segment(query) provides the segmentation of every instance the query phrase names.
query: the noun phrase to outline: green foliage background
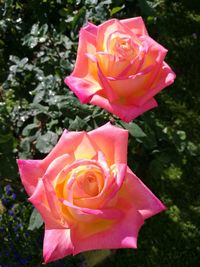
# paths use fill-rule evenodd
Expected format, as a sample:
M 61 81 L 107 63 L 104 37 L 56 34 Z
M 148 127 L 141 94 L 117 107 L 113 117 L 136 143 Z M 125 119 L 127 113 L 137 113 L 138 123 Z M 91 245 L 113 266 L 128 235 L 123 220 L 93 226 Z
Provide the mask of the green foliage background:
M 198 226 L 200 219 L 199 177 L 200 169 L 200 134 L 200 120 L 199 116 L 200 106 L 199 88 L 200 80 L 199 72 L 200 4 L 198 0 L 148 0 L 107 0 L 103 1 L 93 0 L 4 0 L 0 0 L 0 171 L 0 267 L 31 266 L 42 266 L 42 249 L 43 227 L 37 228 L 41 225 L 38 217 L 32 217 L 31 227 L 29 221 L 33 208 L 27 201 L 27 196 L 21 184 L 16 164 L 16 158 L 43 158 L 56 143 L 64 127 L 70 130 L 91 130 L 103 124 L 110 119 L 113 120 L 107 112 L 93 106 L 80 104 L 76 98 L 64 84 L 63 79 L 72 71 L 76 55 L 79 29 L 88 20 L 98 24 L 112 17 L 121 19 L 136 16 L 143 16 L 150 35 L 169 50 L 166 60 L 178 75 L 175 84 L 164 90 L 156 98 L 160 107 L 146 113 L 128 125 L 115 118 L 115 125 L 129 129 L 129 165 L 143 181 L 168 207 L 167 211 L 148 220 L 140 231 L 137 250 L 125 249 L 116 251 L 97 266 L 154 266 L 158 267 L 191 266 L 199 266 L 200 258 L 200 232 Z M 48 266 L 85 266 L 83 254 L 48 264 Z

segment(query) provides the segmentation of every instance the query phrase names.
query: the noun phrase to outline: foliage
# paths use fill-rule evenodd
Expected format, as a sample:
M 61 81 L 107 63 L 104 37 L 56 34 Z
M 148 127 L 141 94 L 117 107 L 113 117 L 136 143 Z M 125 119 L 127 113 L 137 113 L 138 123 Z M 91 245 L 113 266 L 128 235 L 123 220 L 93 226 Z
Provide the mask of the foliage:
M 145 183 L 161 198 L 168 208 L 166 212 L 150 220 L 140 233 L 138 250 L 119 250 L 98 266 L 132 266 L 134 261 L 139 266 L 198 266 L 200 249 L 199 244 L 200 235 L 198 224 L 200 215 L 199 190 L 199 182 L 200 164 L 199 160 L 200 146 L 199 128 L 200 124 L 199 113 L 200 100 L 198 95 L 199 77 L 198 66 L 200 17 L 198 13 L 200 6 L 198 1 L 140 0 L 107 0 L 103 1 L 93 0 L 32 0 L 28 1 L 16 0 L 0 1 L 0 146 L 0 236 L 2 241 L 0 247 L 0 266 L 41 266 L 42 252 L 42 230 L 36 228 L 41 225 L 41 221 L 33 218 L 36 225 L 28 228 L 32 207 L 28 202 L 17 173 L 15 158 L 42 158 L 52 149 L 64 128 L 71 130 L 91 130 L 110 120 L 119 126 L 128 129 L 130 134 L 129 155 L 129 165 Z M 88 20 L 97 24 L 111 17 L 124 18 L 141 15 L 144 17 L 152 37 L 169 49 L 167 60 L 176 72 L 177 78 L 175 85 L 167 89 L 158 96 L 159 108 L 143 115 L 128 126 L 99 108 L 88 105 L 81 105 L 73 94 L 64 86 L 63 80 L 73 69 L 77 49 L 78 33 L 81 26 Z M 70 257 L 47 266 L 84 266 L 83 255 Z

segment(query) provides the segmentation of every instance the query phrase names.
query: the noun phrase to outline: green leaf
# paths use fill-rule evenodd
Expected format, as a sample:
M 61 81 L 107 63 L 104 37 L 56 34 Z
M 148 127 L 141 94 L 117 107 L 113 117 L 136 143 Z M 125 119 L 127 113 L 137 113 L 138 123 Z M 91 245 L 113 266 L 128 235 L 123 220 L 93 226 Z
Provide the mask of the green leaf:
M 38 125 L 37 125 L 33 123 L 34 124 L 29 124 L 23 129 L 22 134 L 23 136 L 27 136 L 31 135 L 37 131 L 38 127 Z
M 98 0 L 85 0 L 85 5 L 97 5 L 98 4 Z
M 58 138 L 58 135 L 56 133 L 49 131 L 45 134 L 44 135 L 40 135 L 37 139 L 36 144 L 36 148 L 42 153 L 46 154 L 50 152 L 57 142 Z
M 82 119 L 78 116 L 76 116 L 75 120 L 70 123 L 69 130 L 73 131 L 78 130 L 82 130 L 86 124 L 86 121 Z
M 43 101 L 45 95 L 45 91 L 43 90 L 44 91 L 40 90 L 42 91 L 37 92 L 33 100 L 33 103 L 36 104 L 41 103 L 39 102 Z
M 27 138 L 22 139 L 20 146 L 23 150 L 23 151 L 28 153 L 30 150 L 30 145 L 31 141 L 30 138 L 26 137 Z
M 40 28 L 38 32 L 39 35 L 42 36 L 46 34 L 48 30 L 48 25 L 47 24 L 43 24 Z
M 72 24 L 72 29 L 75 30 L 76 30 L 81 27 L 85 19 L 86 9 L 85 7 L 82 7 L 74 17 Z
M 110 13 L 111 16 L 122 10 L 125 6 L 125 5 L 120 6 L 122 7 L 116 7 L 112 8 L 112 9 Z
M 128 124 L 124 122 L 120 122 L 120 123 L 123 127 L 129 131 L 130 135 L 131 135 L 136 138 L 141 138 L 146 137 L 146 135 L 142 129 L 135 123 L 132 122 Z
M 181 140 L 185 140 L 187 136 L 186 137 L 186 132 L 184 131 L 178 130 L 177 133 L 179 137 Z
M 37 115 L 42 113 L 44 114 L 48 114 L 48 107 L 40 104 L 38 103 L 32 103 L 31 102 L 30 107 L 32 110 L 34 115 Z
M 25 64 L 28 62 L 28 58 L 26 57 L 21 60 L 20 61 L 18 65 L 19 68 L 24 68 Z
M 35 208 L 34 208 L 30 217 L 28 229 L 29 230 L 34 231 L 32 230 L 38 229 L 43 225 L 43 221 L 41 216 Z

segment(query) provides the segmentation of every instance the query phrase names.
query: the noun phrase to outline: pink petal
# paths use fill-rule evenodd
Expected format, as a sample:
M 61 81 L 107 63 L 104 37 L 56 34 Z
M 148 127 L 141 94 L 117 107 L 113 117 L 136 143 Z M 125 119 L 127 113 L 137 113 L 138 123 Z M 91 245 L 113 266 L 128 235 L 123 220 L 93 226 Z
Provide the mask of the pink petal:
M 118 219 L 122 216 L 122 212 L 119 210 L 115 208 L 96 209 L 92 209 L 83 207 L 79 207 L 66 200 L 61 200 L 62 203 L 66 206 L 70 208 L 70 210 L 76 218 L 76 221 L 80 221 L 79 222 L 83 221 L 87 221 L 91 222 L 92 220 L 101 219 Z
M 37 184 L 38 180 L 38 179 L 42 177 L 52 161 L 57 158 L 63 155 L 64 154 L 73 154 L 76 149 L 81 142 L 84 136 L 84 132 L 67 132 L 67 130 L 65 130 L 62 135 L 59 141 L 49 154 L 47 155 L 45 159 L 41 160 L 17 160 L 18 165 L 21 178 L 23 184 L 29 196 L 31 196 L 33 193 Z M 66 160 L 66 164 L 68 163 Z
M 74 254 L 81 253 L 79 252 L 98 249 L 106 249 L 129 248 L 137 248 L 137 240 L 138 232 L 143 223 L 142 217 L 138 211 L 132 206 L 127 212 L 122 219 L 118 221 L 114 224 L 108 229 L 93 235 L 85 237 L 81 237 L 81 232 L 77 229 L 72 229 L 71 234 L 72 241 L 74 245 Z M 87 226 L 84 230 L 87 231 Z M 83 225 L 79 227 L 84 227 Z
M 99 27 L 90 22 L 89 22 L 85 25 L 87 26 L 82 27 L 85 28 L 83 29 L 89 32 L 95 36 L 97 35 L 98 28 Z
M 61 137 L 56 145 L 52 150 L 46 157 L 42 162 L 42 165 L 45 170 L 46 170 L 52 161 L 57 158 L 63 155 L 64 154 L 73 154 L 74 152 L 81 142 L 84 136 L 84 132 L 69 132 L 66 130 L 65 129 Z
M 93 159 L 96 155 L 97 154 L 94 146 L 90 139 L 89 135 L 85 132 L 84 131 L 84 135 L 81 142 L 77 148 L 75 149 L 74 154 L 76 160 L 85 159 Z
M 88 80 L 90 79 L 76 77 L 71 75 L 71 76 L 66 77 L 64 81 L 68 86 L 74 93 L 79 99 L 82 104 L 84 104 L 88 102 L 94 94 L 102 89 L 98 83 L 97 83 L 93 80 Z M 81 66 L 80 68 L 82 68 Z
M 46 170 L 42 168 L 41 163 L 43 161 L 39 160 L 17 160 L 17 162 L 20 174 L 21 179 L 26 191 L 30 197 L 32 195 L 37 185 L 38 181 L 39 178 L 42 177 L 45 171 Z
M 46 198 L 47 202 L 52 214 L 51 216 L 58 220 L 61 220 L 61 209 L 60 202 L 59 202 L 55 192 L 55 190 L 53 186 L 49 180 L 48 177 L 48 175 L 44 175 L 44 177 L 42 179 L 44 186 Z
M 37 186 L 33 194 L 29 199 L 30 202 L 34 205 L 41 215 L 45 224 L 48 229 L 52 229 L 55 228 L 57 229 L 65 227 L 65 225 L 62 225 L 57 219 L 53 217 L 47 201 L 46 194 L 44 188 L 42 179 L 39 179 Z
M 102 192 L 102 196 L 104 192 L 106 196 L 103 203 L 105 204 L 109 204 L 110 200 L 111 202 L 112 200 L 119 191 L 122 186 L 124 181 L 126 177 L 127 164 L 115 164 L 114 167 L 116 173 L 113 177 L 113 180 L 110 186 L 110 183 L 105 189 L 103 188 Z M 111 169 L 113 169 L 113 166 L 111 166 Z
M 47 179 L 51 182 L 53 182 L 61 170 L 68 165 L 70 165 L 75 159 L 74 155 L 72 154 L 64 154 L 54 159 L 49 165 L 44 175 L 44 176 L 49 178 Z
M 121 23 L 127 27 L 135 34 L 138 36 L 143 35 L 148 35 L 148 32 L 147 31 L 143 20 L 142 17 L 137 17 L 133 18 L 120 20 Z
M 102 87 L 104 92 L 106 95 L 110 100 L 111 101 L 113 101 L 117 99 L 117 96 L 110 85 L 107 79 L 102 72 L 100 67 L 99 64 L 97 64 L 98 72 L 99 81 Z
M 94 55 L 95 55 L 96 51 L 96 40 L 95 36 L 88 31 L 86 26 L 86 29 L 84 28 L 81 29 L 79 35 L 79 44 L 77 53 L 77 57 L 74 70 L 72 74 L 70 75 L 82 78 L 88 75 L 89 65 L 88 57 L 84 54 L 88 53 Z
M 127 34 L 127 30 L 129 29 L 125 29 L 124 25 L 120 23 L 120 21 L 116 19 L 113 19 L 106 21 L 98 26 L 97 41 L 96 47 L 97 51 L 98 52 L 105 51 L 103 52 L 108 52 L 107 41 L 110 35 L 117 31 L 123 32 Z
M 120 75 L 125 69 L 127 69 L 130 64 L 130 61 L 124 58 L 117 61 L 116 60 L 114 55 L 109 53 L 104 53 L 98 52 L 96 56 L 98 62 L 99 68 L 100 68 L 102 73 L 105 77 L 107 76 L 112 77 L 116 77 Z
M 98 83 L 96 63 L 92 61 L 88 55 L 94 56 L 96 52 L 96 39 L 93 33 L 95 25 L 94 27 L 90 23 L 89 25 L 81 29 L 79 37 L 79 44 L 77 53 L 77 57 L 74 69 L 71 75 L 65 78 L 65 82 L 69 87 L 77 96 L 80 99 L 81 103 L 87 103 L 93 94 L 102 89 Z M 93 30 L 91 33 L 91 27 Z
M 46 263 L 57 260 L 69 255 L 73 254 L 73 245 L 71 241 L 70 233 L 70 229 L 54 229 L 48 230 L 50 229 L 45 229 L 44 241 L 43 246 L 43 255 L 45 263 Z
M 108 123 L 103 126 L 96 129 L 88 133 L 88 134 L 93 142 L 97 144 L 98 150 L 102 151 L 107 161 L 108 165 L 111 165 L 115 163 L 126 163 L 127 161 L 127 151 L 128 135 L 128 131 L 119 128 L 114 126 L 109 123 Z
M 144 62 L 141 71 L 146 68 L 156 63 L 158 67 L 162 68 L 162 64 L 164 60 L 168 50 L 151 38 L 152 37 L 146 36 L 142 36 L 138 39 L 143 42 L 142 43 L 143 47 L 146 48 L 146 52 L 144 56 Z
M 153 66 L 149 67 L 151 68 L 148 68 L 146 73 L 137 73 L 137 74 L 127 78 L 127 77 L 118 78 L 109 80 L 109 85 L 119 98 L 121 97 L 124 101 L 129 102 L 133 99 L 137 98 L 143 95 L 145 95 L 146 92 L 149 88 L 149 81 L 153 75 L 152 70 L 154 71 Z M 110 102 L 115 102 L 111 100 L 113 99 L 108 98 Z
M 143 36 L 142 35 L 141 40 L 143 40 L 143 46 L 149 47 L 143 57 L 143 62 L 139 70 L 138 68 L 138 73 L 134 79 L 130 80 L 130 82 L 129 89 L 131 84 L 133 89 L 139 87 L 137 88 L 141 88 L 132 94 L 130 101 L 133 103 L 137 105 L 143 105 L 146 101 L 142 100 L 148 95 L 150 90 L 151 90 L 153 84 L 157 79 L 158 75 L 162 68 L 164 59 L 166 55 L 167 51 L 165 48 L 156 42 L 151 38 L 149 36 L 145 37 Z M 140 83 L 142 84 L 138 84 L 138 82 Z M 152 97 L 148 98 L 149 99 Z
M 131 121 L 146 111 L 153 108 L 157 106 L 157 103 L 153 98 L 151 99 L 143 105 L 142 106 L 130 105 L 128 106 L 122 105 L 115 103 L 111 103 L 105 98 L 98 95 L 94 95 L 90 102 L 90 103 L 101 107 L 112 113 L 120 118 L 127 123 Z
M 154 81 L 154 82 L 151 87 L 141 99 L 138 99 L 138 103 L 139 105 L 143 105 L 159 92 L 166 87 L 173 83 L 176 76 L 175 74 L 169 66 L 164 62 L 162 67 L 158 73 L 156 78 Z
M 140 212 L 143 218 L 144 219 L 148 218 L 156 214 L 165 210 L 166 208 L 156 196 L 150 191 L 134 173 L 129 169 L 127 171 L 127 176 L 125 182 L 126 187 L 127 191 L 128 191 L 127 196 L 132 203 L 134 203 L 135 208 Z

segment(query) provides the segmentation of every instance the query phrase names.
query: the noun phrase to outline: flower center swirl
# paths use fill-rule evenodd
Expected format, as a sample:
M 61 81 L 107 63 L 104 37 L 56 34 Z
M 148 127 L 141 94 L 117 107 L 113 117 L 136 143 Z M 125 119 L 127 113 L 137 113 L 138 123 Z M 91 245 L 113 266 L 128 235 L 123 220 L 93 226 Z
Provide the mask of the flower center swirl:
M 129 61 L 132 61 L 137 54 L 138 52 L 138 46 L 137 42 L 135 42 L 131 36 L 123 33 L 117 32 L 116 33 L 112 33 L 109 37 L 107 43 L 107 48 L 110 53 L 114 55 L 116 59 L 121 60 L 121 59 L 125 59 Z
M 115 195 L 116 190 L 116 171 L 114 165 L 108 168 L 106 161 L 89 160 L 84 160 L 80 159 L 82 160 L 77 160 L 73 163 L 63 168 L 56 178 L 54 184 L 54 189 L 57 197 L 60 201 L 61 207 L 62 212 L 67 221 L 73 221 L 74 218 L 77 221 L 93 220 L 94 221 L 99 220 L 99 208 L 107 208 L 107 204 L 110 200 L 112 194 Z M 105 214 L 100 215 L 100 219 L 109 219 Z M 110 219 L 114 219 L 115 215 L 112 215 Z M 94 215 L 97 214 L 98 218 Z M 117 217 L 119 215 L 117 212 Z

